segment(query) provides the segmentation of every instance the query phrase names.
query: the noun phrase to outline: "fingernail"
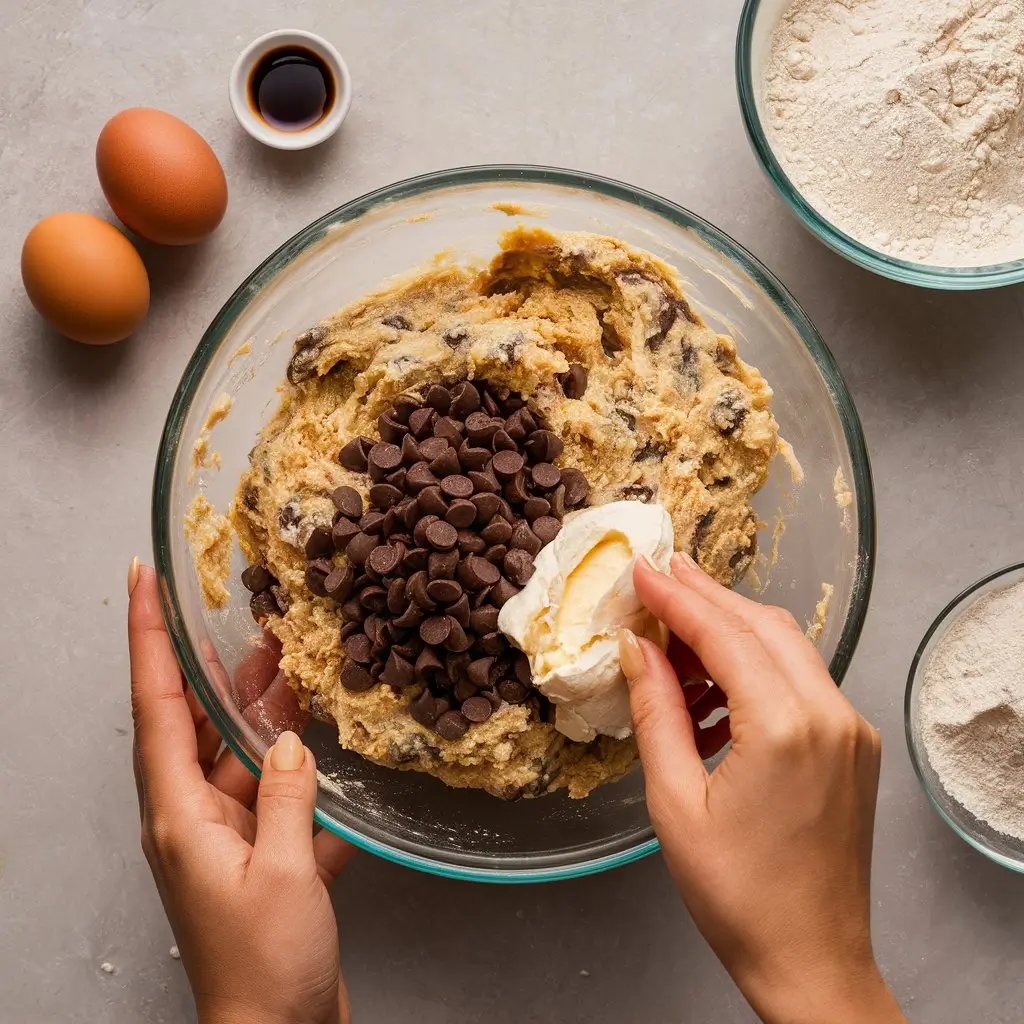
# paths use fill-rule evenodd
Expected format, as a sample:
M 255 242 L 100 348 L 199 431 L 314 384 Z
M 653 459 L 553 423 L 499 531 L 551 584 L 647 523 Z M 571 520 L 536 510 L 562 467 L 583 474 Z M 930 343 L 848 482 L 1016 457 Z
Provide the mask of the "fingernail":
M 271 751 L 271 765 L 275 770 L 290 771 L 298 769 L 302 765 L 304 758 L 304 749 L 299 737 L 293 731 L 285 731 L 278 737 Z
M 644 654 L 635 634 L 627 629 L 620 629 L 618 635 L 620 663 L 627 681 L 632 682 L 645 672 L 646 664 Z
M 696 561 L 687 553 L 683 551 L 677 551 L 673 555 L 670 561 L 670 565 L 674 573 L 681 573 L 698 568 Z
M 140 561 L 137 555 L 130 564 L 127 576 L 127 585 L 128 595 L 131 596 L 138 582 L 139 577 Z

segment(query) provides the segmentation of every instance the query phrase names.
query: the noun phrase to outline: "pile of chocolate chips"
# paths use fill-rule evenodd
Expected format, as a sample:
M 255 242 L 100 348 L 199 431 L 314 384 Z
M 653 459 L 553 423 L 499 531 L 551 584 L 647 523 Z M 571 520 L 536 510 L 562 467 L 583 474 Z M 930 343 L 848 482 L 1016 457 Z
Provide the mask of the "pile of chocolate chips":
M 497 624 L 499 609 L 531 579 L 536 554 L 559 533 L 564 512 L 586 504 L 590 486 L 580 470 L 557 467 L 563 444 L 518 393 L 482 382 L 463 381 L 451 387 L 432 385 L 417 395 L 404 395 L 378 418 L 380 441 L 358 436 L 342 448 L 339 462 L 348 469 L 370 475 L 369 510 L 355 488 L 339 487 L 331 495 L 337 511 L 332 528 L 316 527 L 306 542 L 306 585 L 311 592 L 338 602 L 343 622 L 341 634 L 345 655 L 340 681 L 349 691 L 365 691 L 382 682 L 397 691 L 422 685 L 423 690 L 409 705 L 412 716 L 447 740 L 461 738 L 472 723 L 485 722 L 502 701 L 520 704 L 533 696 L 528 658 L 510 646 Z M 586 374 L 575 367 L 561 384 L 574 398 L 586 388 Z M 345 553 L 346 564 L 334 565 L 333 553 Z

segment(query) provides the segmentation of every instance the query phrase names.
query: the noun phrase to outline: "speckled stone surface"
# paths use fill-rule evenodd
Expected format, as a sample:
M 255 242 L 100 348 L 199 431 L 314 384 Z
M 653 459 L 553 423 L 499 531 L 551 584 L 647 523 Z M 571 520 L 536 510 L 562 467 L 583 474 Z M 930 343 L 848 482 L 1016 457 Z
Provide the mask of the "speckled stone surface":
M 1024 294 L 1020 288 L 973 296 L 930 294 L 878 280 L 833 256 L 800 229 L 764 180 L 747 148 L 735 99 L 732 48 L 741 0 L 655 0 L 647 4 L 551 4 L 541 0 L 456 1 L 282 0 L 46 0 L 0 6 L 0 205 L 5 229 L 0 252 L 0 519 L 3 523 L 6 627 L 0 649 L 0 1019 L 125 1024 L 192 1020 L 188 987 L 139 847 L 130 751 L 124 574 L 131 555 L 149 553 L 149 479 L 163 416 L 184 364 L 207 323 L 243 276 L 277 245 L 317 215 L 372 188 L 419 172 L 474 162 L 520 161 L 571 166 L 630 181 L 688 206 L 717 223 L 773 268 L 803 303 L 840 360 L 865 422 L 878 490 L 879 566 L 871 615 L 845 689 L 882 731 L 886 746 L 878 819 L 874 903 L 878 959 L 913 1020 L 936 1024 L 1017 1022 L 1024 997 L 1024 881 L 984 861 L 948 831 L 919 793 L 903 744 L 902 699 L 908 665 L 925 627 L 953 593 L 989 569 L 1021 557 Z M 753 1016 L 692 927 L 657 858 L 602 877 L 545 887 L 501 888 L 443 882 L 361 855 L 336 887 L 345 967 L 360 1024 L 542 1021 L 749 1024 Z M 63 342 L 41 325 L 21 292 L 17 259 L 23 235 L 40 216 L 65 208 L 107 213 L 93 171 L 94 137 L 112 112 L 138 104 L 159 106 L 187 119 L 207 136 L 225 165 L 232 191 L 227 219 L 209 243 L 190 251 L 144 249 L 155 292 L 151 317 L 127 344 L 96 351 Z M 258 34 L 282 26 L 308 27 L 330 37 L 349 61 L 355 84 L 354 107 L 336 140 L 305 155 L 266 152 L 236 128 L 227 101 L 227 75 L 238 49 Z

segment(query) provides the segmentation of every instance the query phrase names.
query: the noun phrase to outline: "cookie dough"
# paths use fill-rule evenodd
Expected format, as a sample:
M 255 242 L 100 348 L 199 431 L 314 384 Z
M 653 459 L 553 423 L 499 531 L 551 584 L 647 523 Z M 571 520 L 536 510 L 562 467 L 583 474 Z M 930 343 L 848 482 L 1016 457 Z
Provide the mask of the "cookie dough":
M 296 338 L 281 403 L 253 450 L 229 516 L 249 562 L 267 566 L 288 592 L 287 610 L 266 623 L 283 644 L 282 668 L 304 704 L 336 721 L 341 745 L 385 766 L 429 772 L 452 786 L 481 788 L 503 798 L 530 796 L 565 787 L 573 797 L 584 797 L 601 783 L 620 777 L 637 758 L 634 742 L 601 737 L 589 745 L 570 742 L 529 705 L 506 705 L 457 740 L 446 740 L 415 722 L 407 711 L 411 693 L 379 685 L 364 693 L 347 692 L 338 682 L 343 657 L 337 606 L 305 589 L 303 544 L 316 526 L 330 527 L 335 510 L 328 493 L 346 484 L 367 495 L 368 479 L 339 465 L 338 450 L 356 434 L 377 438 L 377 417 L 402 393 L 436 383 L 483 378 L 523 393 L 565 443 L 560 465 L 579 468 L 591 483 L 591 504 L 628 499 L 663 503 L 672 518 L 677 541 L 714 577 L 729 586 L 744 575 L 756 553 L 758 522 L 749 499 L 764 483 L 779 441 L 769 385 L 737 356 L 734 341 L 709 329 L 688 305 L 671 267 L 615 239 L 586 233 L 553 234 L 544 230 L 519 228 L 502 235 L 500 251 L 486 272 L 440 262 L 362 298 Z M 557 377 L 572 363 L 587 367 L 590 381 L 581 399 L 567 398 Z

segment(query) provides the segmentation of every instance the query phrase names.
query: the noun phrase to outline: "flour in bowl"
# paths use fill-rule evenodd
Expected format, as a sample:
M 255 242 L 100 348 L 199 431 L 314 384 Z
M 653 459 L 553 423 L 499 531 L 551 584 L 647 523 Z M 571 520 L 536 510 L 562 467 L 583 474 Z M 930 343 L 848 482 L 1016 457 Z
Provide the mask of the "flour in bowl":
M 782 166 L 810 204 L 838 228 L 867 246 L 904 260 L 940 266 L 983 266 L 1024 258 L 1024 4 L 1016 0 L 795 0 L 777 25 L 765 77 L 763 111 L 769 141 Z

